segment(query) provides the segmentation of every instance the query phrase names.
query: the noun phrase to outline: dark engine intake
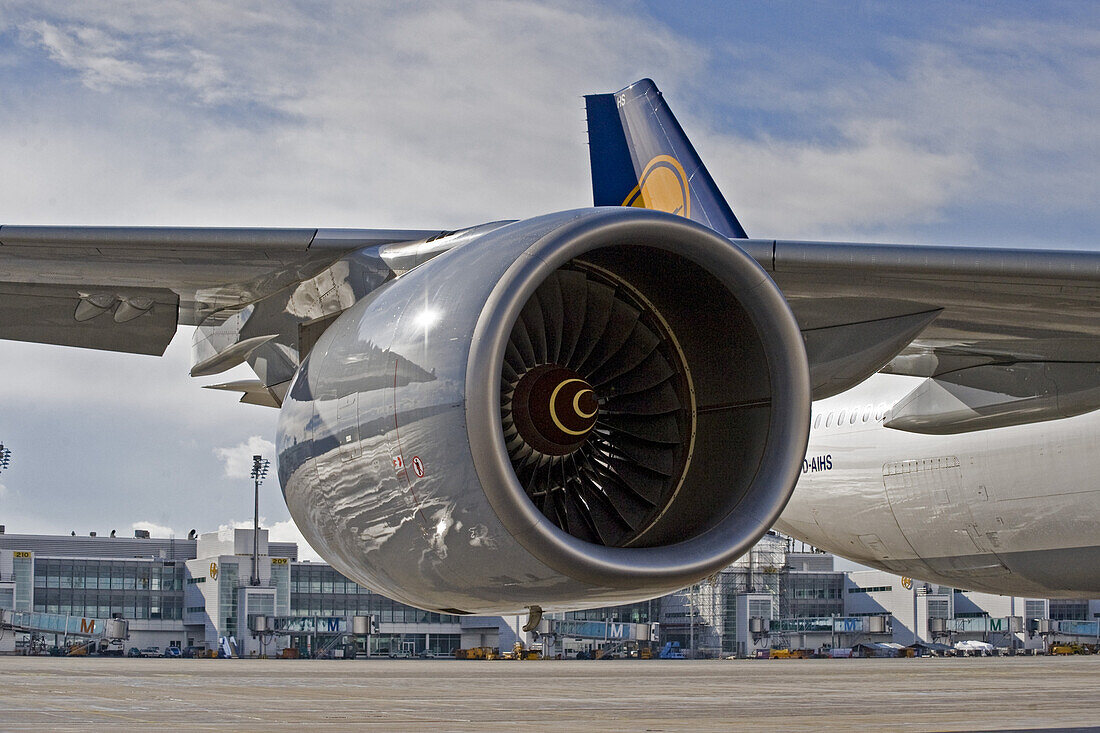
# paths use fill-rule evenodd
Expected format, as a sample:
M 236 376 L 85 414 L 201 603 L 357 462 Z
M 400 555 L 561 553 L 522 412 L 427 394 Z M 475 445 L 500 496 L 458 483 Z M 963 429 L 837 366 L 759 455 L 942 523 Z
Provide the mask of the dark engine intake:
M 807 441 L 810 391 L 802 336 L 780 292 L 757 264 L 733 243 L 686 219 L 644 210 L 622 208 L 569 211 L 511 224 L 449 250 L 379 289 L 339 317 L 323 335 L 301 368 L 281 411 L 279 435 L 280 474 L 289 508 L 311 544 L 346 575 L 411 605 L 453 612 L 509 612 L 536 604 L 548 610 L 625 602 L 669 592 L 712 574 L 747 550 L 776 520 L 794 487 Z

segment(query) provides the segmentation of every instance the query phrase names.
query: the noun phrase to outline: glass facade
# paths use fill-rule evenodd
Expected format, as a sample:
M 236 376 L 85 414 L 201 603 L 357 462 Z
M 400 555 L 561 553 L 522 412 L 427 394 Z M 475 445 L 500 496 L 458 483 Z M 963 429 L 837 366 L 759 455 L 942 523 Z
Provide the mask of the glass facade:
M 1047 609 L 1045 600 L 1025 600 L 1025 619 L 1047 618 Z M 1087 601 L 1086 603 L 1086 611 L 1087 609 Z
M 1080 599 L 1050 599 L 1049 604 L 1050 619 L 1055 620 L 1088 620 L 1088 610 L 1089 604 L 1088 600 Z
M 184 568 L 182 563 L 142 560 L 37 558 L 33 563 L 34 611 L 57 614 L 109 619 L 114 613 L 129 619 L 153 619 L 182 620 L 183 602 Z
M 271 583 L 276 590 L 276 599 L 274 615 L 283 616 L 290 615 L 290 563 L 283 558 L 273 558 L 271 568 Z
M 13 560 L 13 573 L 16 589 L 13 602 L 13 610 L 20 611 L 32 611 L 32 576 L 34 564 L 33 556 L 29 553 L 15 553 Z
M 220 568 L 218 577 L 219 589 L 218 614 L 217 625 L 222 634 L 231 633 L 237 628 L 238 614 L 238 585 L 239 569 L 237 563 L 223 563 Z
M 453 656 L 454 650 L 461 648 L 461 634 L 455 633 L 423 634 L 383 634 L 373 634 L 369 639 L 371 655 L 383 656 L 393 653 L 403 653 L 416 657 L 427 650 L 438 656 Z
M 578 611 L 565 613 L 565 619 L 570 620 L 595 621 L 609 621 L 627 623 L 647 623 L 659 621 L 660 600 L 652 601 L 652 600 L 616 606 Z
M 344 577 L 333 568 L 323 564 L 295 563 L 290 566 L 289 576 L 291 616 L 327 616 L 374 615 L 378 623 L 460 623 L 457 616 L 422 610 L 397 602 L 373 592 Z
M 784 574 L 781 595 L 781 616 L 787 618 L 800 618 L 823 617 L 844 614 L 843 594 L 844 574 L 834 572 L 789 572 Z

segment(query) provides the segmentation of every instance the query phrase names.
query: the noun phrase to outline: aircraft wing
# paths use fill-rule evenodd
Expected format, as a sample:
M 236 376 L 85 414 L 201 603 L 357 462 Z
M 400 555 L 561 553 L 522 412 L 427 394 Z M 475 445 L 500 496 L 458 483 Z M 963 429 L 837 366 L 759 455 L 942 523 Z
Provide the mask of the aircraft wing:
M 436 230 L 87 227 L 0 226 L 0 338 L 157 355 L 162 354 L 179 324 L 197 325 L 214 312 L 248 304 L 315 275 L 349 252 L 372 245 L 420 240 L 440 233 Z
M 952 433 L 1076 415 L 1100 408 L 1100 252 L 931 246 L 740 240 L 782 288 L 804 332 L 808 351 L 852 352 L 873 328 L 928 314 L 931 318 L 881 371 L 927 378 L 911 394 L 892 409 L 886 426 L 922 433 Z

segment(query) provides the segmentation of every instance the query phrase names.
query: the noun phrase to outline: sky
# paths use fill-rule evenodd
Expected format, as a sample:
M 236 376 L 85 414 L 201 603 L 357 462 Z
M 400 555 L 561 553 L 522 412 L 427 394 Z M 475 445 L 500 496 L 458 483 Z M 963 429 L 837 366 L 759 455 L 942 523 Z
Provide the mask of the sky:
M 495 219 L 520 218 L 591 204 L 582 94 L 615 91 L 644 76 L 655 80 L 751 237 L 1092 249 L 1100 217 L 1100 6 L 1088 2 L 754 3 L 702 2 L 289 2 L 27 2 L 4 0 L 0 13 L 0 224 L 455 228 Z M 159 537 L 251 521 L 250 455 L 273 457 L 276 410 L 237 404 L 233 395 L 199 386 L 249 376 L 241 372 L 189 379 L 191 331 L 182 327 L 162 359 L 0 341 L 0 441 L 12 450 L 11 467 L 0 474 L 0 524 L 19 534 L 151 529 Z M 261 514 L 274 539 L 299 539 L 272 475 L 262 488 Z

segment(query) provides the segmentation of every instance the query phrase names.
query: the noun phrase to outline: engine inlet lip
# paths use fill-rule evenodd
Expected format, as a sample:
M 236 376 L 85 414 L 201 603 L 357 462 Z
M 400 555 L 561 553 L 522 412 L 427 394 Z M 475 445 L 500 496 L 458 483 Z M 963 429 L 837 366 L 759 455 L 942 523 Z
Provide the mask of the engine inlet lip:
M 537 558 L 564 575 L 600 587 L 653 589 L 655 582 L 674 590 L 718 570 L 745 552 L 752 544 L 733 530 L 741 524 L 770 527 L 782 512 L 798 477 L 809 433 L 810 388 L 807 362 L 799 328 L 781 292 L 755 260 L 729 240 L 692 221 L 659 212 L 625 208 L 602 208 L 562 212 L 541 217 L 546 233 L 533 242 L 506 271 L 490 295 L 474 329 L 466 376 L 466 394 L 481 397 L 466 400 L 467 427 L 474 464 L 489 503 L 512 536 Z M 551 272 L 586 252 L 609 246 L 643 246 L 667 251 L 704 267 L 735 296 L 749 314 L 767 353 L 775 417 L 771 422 L 756 480 L 777 490 L 752 493 L 711 529 L 677 544 L 646 548 L 625 548 L 596 545 L 572 537 L 554 525 L 533 505 L 516 477 L 503 439 L 499 374 L 508 338 L 524 304 Z

